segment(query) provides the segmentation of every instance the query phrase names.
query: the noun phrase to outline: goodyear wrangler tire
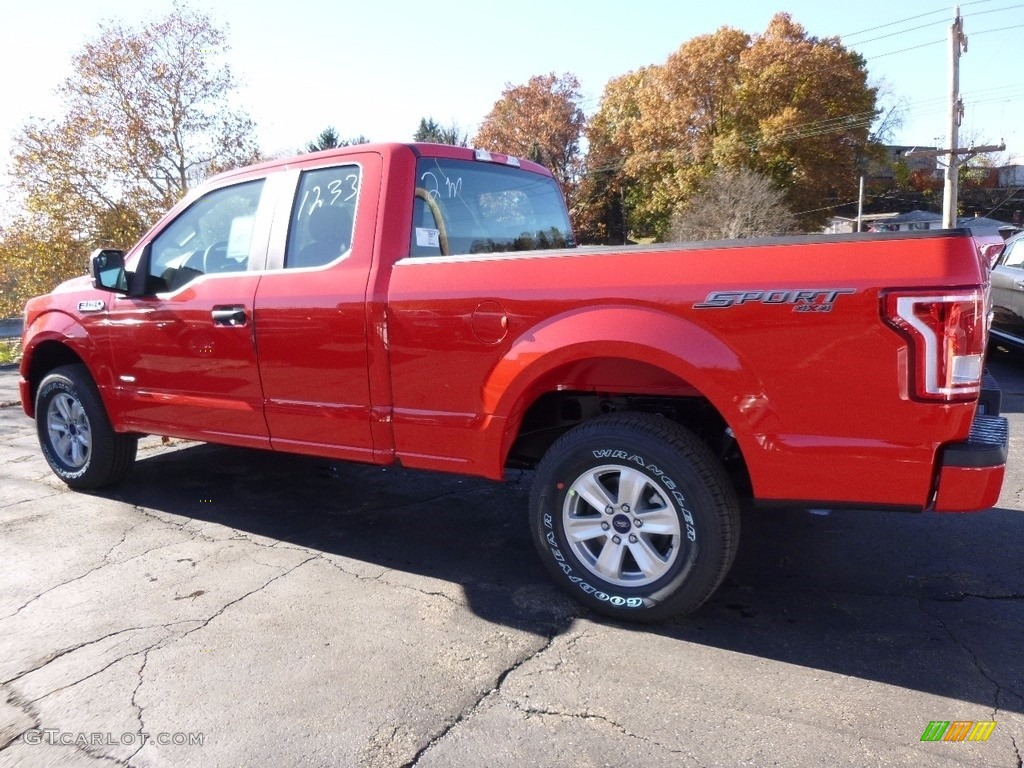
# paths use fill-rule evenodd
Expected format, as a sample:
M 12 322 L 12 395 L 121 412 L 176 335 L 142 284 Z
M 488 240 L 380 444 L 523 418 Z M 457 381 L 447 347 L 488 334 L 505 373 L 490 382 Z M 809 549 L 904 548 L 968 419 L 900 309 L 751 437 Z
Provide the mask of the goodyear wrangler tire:
M 549 450 L 538 467 L 530 502 L 531 529 L 542 560 L 559 585 L 584 605 L 614 618 L 637 621 L 655 621 L 694 610 L 707 600 L 723 580 L 734 559 L 739 539 L 739 504 L 722 466 L 703 442 L 682 427 L 660 416 L 633 413 L 598 417 L 563 435 Z
M 137 448 L 137 437 L 116 433 L 112 428 L 98 391 L 84 365 L 67 365 L 56 368 L 43 379 L 36 394 L 35 413 L 38 438 L 43 454 L 54 473 L 70 487 L 77 490 L 91 490 L 115 483 L 127 473 L 135 459 Z

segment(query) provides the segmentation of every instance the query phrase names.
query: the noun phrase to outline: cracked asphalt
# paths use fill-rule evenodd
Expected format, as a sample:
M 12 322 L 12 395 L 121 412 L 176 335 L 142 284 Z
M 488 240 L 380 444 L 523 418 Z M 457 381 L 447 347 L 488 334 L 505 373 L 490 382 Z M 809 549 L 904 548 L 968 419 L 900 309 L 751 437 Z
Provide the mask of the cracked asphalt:
M 1024 741 L 1024 513 L 1024 358 L 996 349 L 990 357 L 1011 423 L 1011 463 L 998 507 L 976 515 L 913 515 L 868 511 L 814 515 L 798 510 L 744 514 L 741 552 L 724 588 L 696 615 L 654 627 L 617 624 L 583 612 L 550 584 L 532 550 L 525 515 L 530 476 L 514 473 L 503 483 L 146 438 L 131 476 L 117 488 L 94 496 L 70 492 L 51 474 L 37 448 L 33 424 L 16 405 L 16 370 L 0 369 L 0 766 L 356 766 L 370 768 L 521 768 L 525 766 L 992 766 L 1020 768 Z M 997 721 L 987 742 L 920 742 L 932 720 Z

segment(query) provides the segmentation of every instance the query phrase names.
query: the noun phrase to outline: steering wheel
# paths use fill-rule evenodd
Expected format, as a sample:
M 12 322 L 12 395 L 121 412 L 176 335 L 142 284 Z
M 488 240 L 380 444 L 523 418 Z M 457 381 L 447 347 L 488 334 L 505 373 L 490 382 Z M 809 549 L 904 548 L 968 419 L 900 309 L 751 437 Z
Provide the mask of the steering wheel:
M 228 241 L 218 241 L 206 248 L 203 254 L 203 270 L 205 274 L 214 274 L 223 272 L 238 271 L 239 262 L 228 258 L 227 251 Z

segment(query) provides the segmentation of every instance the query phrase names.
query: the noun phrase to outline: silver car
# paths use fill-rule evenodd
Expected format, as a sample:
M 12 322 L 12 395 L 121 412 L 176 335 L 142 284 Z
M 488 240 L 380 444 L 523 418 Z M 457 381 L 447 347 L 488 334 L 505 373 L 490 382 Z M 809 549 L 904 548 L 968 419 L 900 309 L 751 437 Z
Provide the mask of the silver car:
M 1024 350 L 1024 234 L 1019 234 L 1007 240 L 991 271 L 991 278 L 993 313 L 991 332 L 992 338 Z

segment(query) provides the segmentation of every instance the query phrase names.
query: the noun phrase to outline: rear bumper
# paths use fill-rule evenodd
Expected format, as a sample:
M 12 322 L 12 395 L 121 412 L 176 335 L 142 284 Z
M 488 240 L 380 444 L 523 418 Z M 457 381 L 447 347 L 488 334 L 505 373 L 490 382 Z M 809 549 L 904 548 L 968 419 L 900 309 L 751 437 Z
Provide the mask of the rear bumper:
M 997 502 L 1003 480 L 1008 453 L 1009 425 L 1005 418 L 992 413 L 992 400 L 990 397 L 985 413 L 979 412 L 975 415 L 969 438 L 965 441 L 949 444 L 942 449 L 939 460 L 937 489 L 932 509 L 938 512 L 974 512 L 989 508 Z M 998 409 L 998 396 L 994 401 Z

